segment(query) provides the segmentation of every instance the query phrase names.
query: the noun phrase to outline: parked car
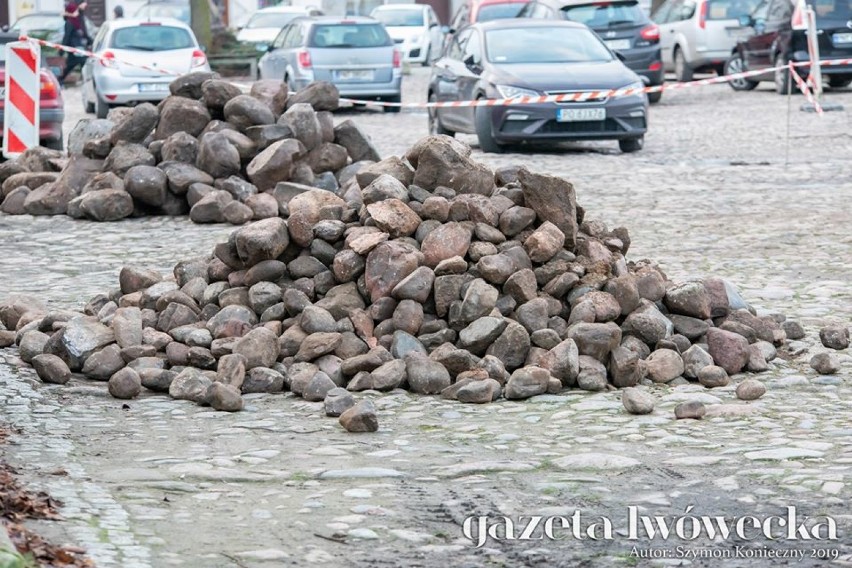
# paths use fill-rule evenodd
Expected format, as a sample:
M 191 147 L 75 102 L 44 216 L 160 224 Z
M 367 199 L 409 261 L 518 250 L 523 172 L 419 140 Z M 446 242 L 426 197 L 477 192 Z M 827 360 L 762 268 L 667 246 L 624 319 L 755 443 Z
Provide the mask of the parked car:
M 239 30 L 236 39 L 240 42 L 254 44 L 258 51 L 264 52 L 273 41 L 284 26 L 296 17 L 303 16 L 320 16 L 324 13 L 317 8 L 311 7 L 283 6 L 275 6 L 259 10 L 253 14 L 245 26 Z
M 401 102 L 401 53 L 382 24 L 369 17 L 349 17 L 343 18 L 326 16 L 314 18 L 296 18 L 283 29 L 258 64 L 261 78 L 284 80 L 292 91 L 297 91 L 313 81 L 327 81 L 336 85 L 341 96 L 365 100 L 392 102 Z M 385 107 L 388 112 L 398 112 L 400 107 Z
M 692 81 L 695 72 L 716 72 L 720 75 L 724 73 L 724 66 L 738 40 L 749 31 L 739 22 L 739 18 L 750 13 L 756 6 L 760 0 L 667 0 L 652 14 L 652 18 L 660 27 L 662 55 L 665 70 L 674 72 L 678 81 Z
M 512 18 L 516 17 L 520 11 L 530 0 L 471 0 L 460 5 L 453 17 L 450 26 L 451 31 L 459 30 L 465 26 L 473 23 L 489 21 L 497 19 Z
M 625 88 L 642 88 L 643 83 L 637 74 L 627 68 L 593 31 L 579 23 L 564 21 L 512 19 L 471 25 L 455 34 L 445 55 L 433 65 L 428 92 L 429 102 L 443 102 L 540 96 Z M 616 139 L 622 152 L 633 152 L 642 148 L 647 126 L 648 101 L 646 95 L 641 93 L 617 98 L 599 97 L 577 102 L 491 106 L 430 108 L 429 133 L 452 135 L 458 132 L 478 135 L 481 150 L 487 152 L 500 152 L 509 143 Z
M 393 4 L 379 6 L 373 10 L 370 16 L 381 22 L 386 28 L 393 41 L 401 49 L 403 60 L 413 63 L 418 63 L 428 66 L 435 59 L 439 57 L 446 28 L 441 27 L 437 16 L 432 6 L 420 4 Z
M 39 131 L 39 145 L 58 150 L 63 150 L 63 135 L 62 126 L 64 119 L 64 102 L 59 83 L 52 71 L 42 62 L 40 73 Z M 6 44 L 17 41 L 19 37 L 18 32 L 0 32 L 0 145 L 3 140 L 3 129 L 5 117 L 5 96 Z
M 191 29 L 186 24 L 174 19 L 151 20 L 145 19 L 119 19 L 105 22 L 94 42 L 92 49 L 100 59 L 91 58 L 86 61 L 82 73 L 82 99 L 86 112 L 94 112 L 100 118 L 106 118 L 110 106 L 161 101 L 169 95 L 169 84 L 178 75 L 198 71 L 210 71 L 210 66 Z M 147 70 L 135 65 L 149 66 L 156 70 Z
M 763 0 L 752 13 L 741 17 L 741 23 L 753 32 L 738 43 L 726 66 L 727 73 L 786 65 L 788 61 L 800 62 L 809 61 L 806 36 L 806 26 L 801 7 L 796 7 L 788 0 Z M 820 59 L 852 59 L 852 3 L 848 0 L 809 0 L 808 4 L 814 7 Z M 787 94 L 791 75 L 787 69 L 780 69 L 764 75 L 730 82 L 731 87 L 737 90 L 750 90 L 755 88 L 760 81 L 774 81 L 776 91 L 780 94 Z M 852 65 L 822 66 L 821 72 L 831 87 L 842 88 L 852 84 Z M 796 70 L 805 78 L 808 74 L 807 67 Z
M 146 3 L 138 8 L 134 15 L 135 18 L 144 19 L 153 19 L 160 20 L 164 18 L 169 18 L 178 20 L 187 25 L 191 25 L 191 12 L 190 5 L 188 0 L 148 0 Z
M 535 0 L 523 8 L 518 17 L 529 18 L 564 19 L 584 24 L 597 33 L 608 47 L 623 57 L 625 64 L 639 75 L 646 85 L 653 86 L 661 85 L 664 81 L 664 73 L 661 60 L 660 33 L 658 26 L 651 21 L 636 0 L 618 0 L 602 2 L 598 0 Z M 655 92 L 648 95 L 650 102 L 655 103 L 660 100 L 663 92 Z

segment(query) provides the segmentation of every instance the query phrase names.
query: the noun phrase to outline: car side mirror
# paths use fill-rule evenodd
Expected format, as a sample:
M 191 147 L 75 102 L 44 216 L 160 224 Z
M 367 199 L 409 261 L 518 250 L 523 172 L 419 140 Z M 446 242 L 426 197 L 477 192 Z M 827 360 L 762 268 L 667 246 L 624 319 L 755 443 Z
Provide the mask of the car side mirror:
M 434 22 L 429 25 L 429 27 L 430 29 L 438 26 L 439 25 L 435 22 Z
M 446 34 L 454 34 L 456 30 L 452 28 L 449 26 L 442 26 L 442 32 Z
M 467 68 L 476 73 L 480 73 L 481 69 L 479 62 L 473 55 L 470 55 L 464 59 L 463 62 Z
M 276 49 L 274 45 L 268 45 L 265 50 L 266 52 L 270 53 L 274 51 Z
M 743 15 L 739 16 L 739 25 L 743 27 L 753 27 L 754 23 L 754 21 L 750 15 L 746 14 L 747 15 Z

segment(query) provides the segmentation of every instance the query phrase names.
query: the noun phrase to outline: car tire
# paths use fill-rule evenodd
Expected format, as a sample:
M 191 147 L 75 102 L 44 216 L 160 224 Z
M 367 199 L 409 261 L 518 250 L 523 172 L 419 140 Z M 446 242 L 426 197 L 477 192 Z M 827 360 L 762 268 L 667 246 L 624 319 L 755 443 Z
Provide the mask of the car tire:
M 398 113 L 401 111 L 401 107 L 397 106 L 385 106 L 383 108 L 385 113 Z M 381 101 L 391 103 L 401 103 L 401 96 L 395 96 L 391 97 L 386 97 Z
M 694 75 L 694 71 L 689 65 L 684 56 L 683 51 L 680 47 L 676 47 L 673 56 L 676 78 L 678 82 L 689 82 L 693 80 Z
M 95 95 L 96 100 L 94 104 L 95 108 L 95 113 L 98 119 L 103 119 L 107 118 L 109 111 L 109 105 L 101 99 L 96 90 Z
M 491 120 L 491 116 L 492 108 L 481 106 L 474 109 L 474 116 L 475 128 L 479 143 L 480 150 L 486 153 L 502 153 L 504 150 L 503 146 L 496 142 L 493 133 L 493 128 Z
M 430 135 L 446 135 L 452 137 L 456 136 L 454 132 L 444 128 L 437 113 L 437 109 L 431 106 L 428 110 L 428 129 Z M 430 94 L 428 101 L 431 103 L 437 102 L 437 98 L 435 94 Z
M 779 53 L 774 60 L 774 66 L 781 68 L 775 70 L 773 74 L 776 93 L 782 95 L 786 95 L 790 89 L 790 81 L 792 80 L 789 69 L 787 67 L 787 59 Z
M 844 88 L 849 86 L 852 82 L 852 78 L 843 74 L 842 76 L 831 76 L 828 79 L 830 88 Z
M 656 92 L 652 92 L 647 94 L 648 100 L 650 104 L 654 104 L 658 103 L 661 99 L 663 94 L 661 90 Z
M 732 57 L 727 60 L 725 64 L 723 75 L 728 75 L 744 72 L 744 63 L 741 54 L 735 53 Z M 758 86 L 758 82 L 743 78 L 728 81 L 729 86 L 735 91 L 749 91 L 754 89 Z
M 82 103 L 83 101 L 84 112 L 88 114 L 95 114 L 95 105 L 87 99 L 85 82 L 81 87 Z
M 53 150 L 64 151 L 64 140 L 62 136 L 57 140 L 50 140 L 44 141 L 41 145 L 46 148 Z
M 626 153 L 631 153 L 636 152 L 640 150 L 644 147 L 644 136 L 640 136 L 642 137 L 623 139 L 618 141 L 621 152 Z
M 424 67 L 430 67 L 431 65 L 431 51 L 432 53 L 431 47 L 431 43 L 427 48 L 427 50 L 423 61 L 421 65 Z

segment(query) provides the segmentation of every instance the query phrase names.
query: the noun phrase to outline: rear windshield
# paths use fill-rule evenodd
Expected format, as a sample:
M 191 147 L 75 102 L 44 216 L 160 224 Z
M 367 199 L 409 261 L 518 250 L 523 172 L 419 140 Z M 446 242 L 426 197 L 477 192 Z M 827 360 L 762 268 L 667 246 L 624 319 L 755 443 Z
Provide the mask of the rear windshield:
M 296 17 L 303 14 L 295 12 L 274 13 L 256 14 L 251 18 L 246 26 L 247 29 L 268 28 L 282 28 L 288 23 Z
M 807 3 L 813 7 L 817 17 L 821 19 L 833 19 L 852 20 L 852 0 L 808 0 Z
M 567 6 L 562 9 L 563 18 L 584 24 L 593 29 L 608 28 L 641 24 L 646 21 L 647 17 L 636 2 L 599 2 L 594 4 L 574 6 Z
M 49 30 L 53 31 L 62 29 L 64 22 L 60 15 L 35 15 L 31 16 L 26 16 L 18 19 L 10 29 L 17 32 L 28 33 L 32 30 Z
M 160 5 L 147 5 L 140 8 L 136 13 L 136 17 L 149 18 L 173 18 L 188 23 L 190 19 L 190 11 L 188 6 L 184 6 L 164 4 Z
M 760 0 L 709 0 L 706 20 L 713 20 L 738 19 L 742 16 L 751 14 L 760 2 Z
M 176 27 L 155 25 L 144 25 L 136 27 L 122 28 L 115 31 L 111 37 L 110 48 L 146 51 L 162 51 L 192 48 L 195 44 L 191 36 L 185 29 Z
M 512 3 L 489 4 L 480 7 L 477 13 L 477 22 L 484 22 L 501 19 L 515 18 L 524 6 L 524 3 L 516 2 Z
M 367 24 L 324 24 L 315 26 L 308 46 L 314 47 L 333 48 L 366 48 L 388 46 L 394 44 L 382 25 L 378 23 L 372 24 Z
M 420 27 L 424 25 L 423 13 L 422 9 L 388 9 L 386 10 L 378 10 L 373 13 L 372 17 L 381 22 L 386 26 L 395 27 Z
M 594 33 L 585 29 L 567 29 L 563 27 L 533 27 L 529 28 L 502 29 L 487 31 L 485 35 L 487 59 L 493 63 L 508 64 L 558 63 L 585 62 L 603 62 L 612 60 L 611 53 Z

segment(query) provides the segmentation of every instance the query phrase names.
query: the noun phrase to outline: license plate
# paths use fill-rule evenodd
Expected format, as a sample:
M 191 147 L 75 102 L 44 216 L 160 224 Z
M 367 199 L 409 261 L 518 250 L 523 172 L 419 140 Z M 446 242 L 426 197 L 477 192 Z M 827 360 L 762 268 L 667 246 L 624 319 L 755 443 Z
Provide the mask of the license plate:
M 344 81 L 372 81 L 374 76 L 374 72 L 371 68 L 367 70 L 336 70 L 335 75 L 336 79 Z
M 603 121 L 606 117 L 606 109 L 602 108 L 584 108 L 580 109 L 558 109 L 557 114 L 557 122 L 569 122 L 592 121 Z
M 834 44 L 848 44 L 852 43 L 852 33 L 835 33 L 832 38 Z
M 630 49 L 631 43 L 629 39 L 618 39 L 616 40 L 606 40 L 605 42 L 608 47 L 613 50 L 621 50 Z
M 169 86 L 168 83 L 143 83 L 139 85 L 139 92 L 164 92 L 169 90 Z

